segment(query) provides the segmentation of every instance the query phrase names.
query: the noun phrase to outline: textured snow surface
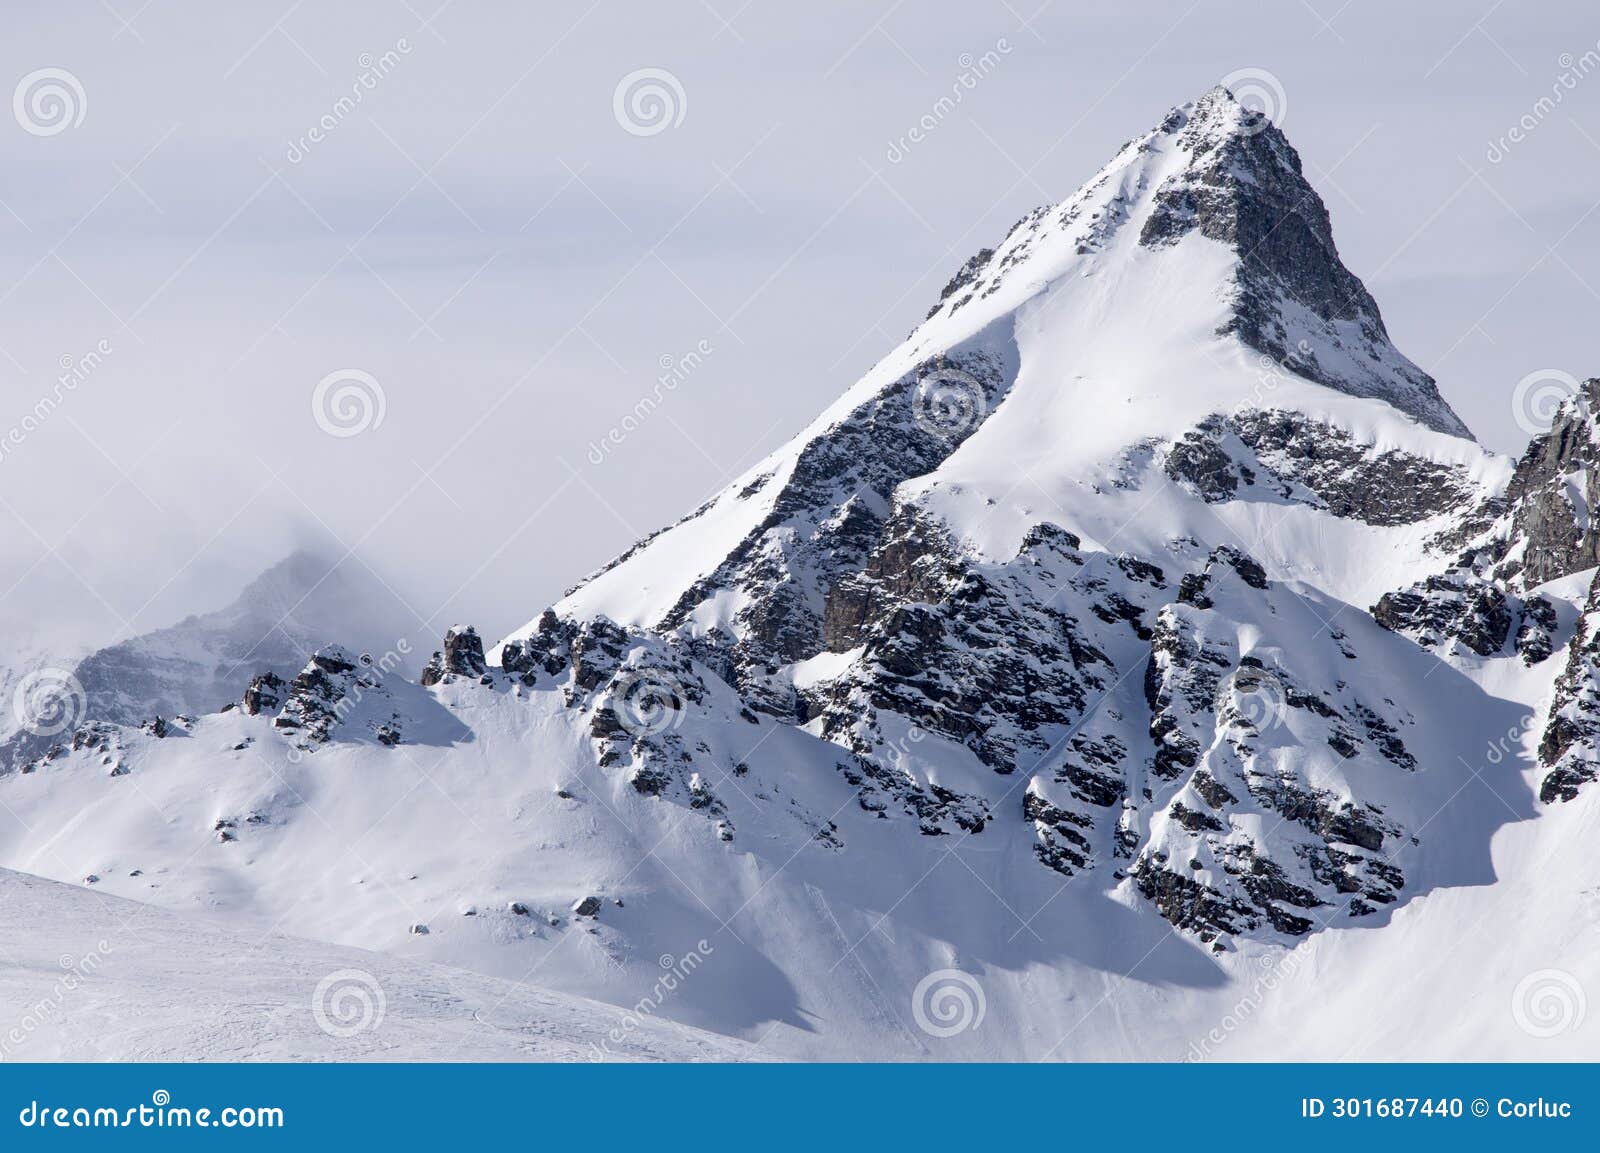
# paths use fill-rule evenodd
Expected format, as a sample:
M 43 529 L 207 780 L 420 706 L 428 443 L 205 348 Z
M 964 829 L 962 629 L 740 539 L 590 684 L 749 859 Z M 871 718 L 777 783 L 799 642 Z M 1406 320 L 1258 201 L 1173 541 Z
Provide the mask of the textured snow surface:
M 727 845 L 701 813 L 640 795 L 615 771 L 596 767 L 582 726 L 550 691 L 530 695 L 459 681 L 438 689 L 437 715 L 418 718 L 414 745 L 334 742 L 294 764 L 267 716 L 209 715 L 182 737 L 127 733 L 127 775 L 110 779 L 94 758 L 79 755 L 1 783 L 0 856 L 8 865 L 71 881 L 94 875 L 93 892 L 66 892 L 92 935 L 133 951 L 102 893 L 184 910 L 182 947 L 147 953 L 155 1002 L 192 983 L 232 982 L 234 932 L 251 942 L 270 930 L 380 950 L 405 962 L 434 962 L 627 1006 L 651 995 L 665 958 L 704 957 L 657 1015 L 756 1042 L 767 1055 L 917 1059 L 1177 1059 L 1249 1001 L 1249 1019 L 1204 1052 L 1207 1057 L 1563 1058 L 1595 1055 L 1595 1024 L 1546 1040 L 1523 1032 L 1511 1007 L 1519 981 L 1534 971 L 1558 968 L 1595 987 L 1600 871 L 1590 847 L 1600 830 L 1600 792 L 1534 817 L 1532 777 L 1506 762 L 1453 776 L 1451 804 L 1413 818 L 1434 854 L 1419 884 L 1445 884 L 1409 901 L 1382 924 L 1325 930 L 1298 944 L 1249 942 L 1217 957 L 1103 876 L 1068 884 L 1030 859 L 1031 827 L 1008 819 L 957 845 L 863 813 L 832 769 L 831 746 L 785 725 L 738 723 L 713 701 L 703 730 L 687 719 L 684 733 L 749 758 L 749 776 L 718 785 L 739 835 Z M 970 972 L 984 992 L 984 1023 L 948 1038 L 918 1028 L 913 993 L 930 972 Z M 60 919 L 39 903 L 16 905 L 6 889 L 7 949 L 36 972 L 79 945 L 55 937 Z M 370 1043 L 406 1055 L 508 1056 L 520 1041 L 503 1037 L 472 1048 L 470 1022 Z M 306 965 L 259 987 L 247 965 L 236 988 L 265 988 L 256 1005 L 299 1004 L 319 973 Z M 1004 788 L 957 749 L 927 750 L 951 779 Z M 309 1033 L 279 1043 L 266 1023 L 234 1052 L 323 1052 Z M 1515 710 L 1491 708 L 1455 747 L 1517 727 Z M 180 1027 L 168 1043 L 121 1053 L 179 1055 L 199 1030 Z M 593 893 L 603 904 L 592 923 L 571 916 L 571 904 Z M 294 943 L 329 968 L 346 963 L 325 947 Z M 817 843 L 813 830 L 831 818 L 843 848 Z M 460 720 L 471 738 L 434 744 Z M 234 840 L 217 840 L 217 821 L 231 820 Z M 1498 690 L 1528 692 L 1532 675 Z M 1448 693 L 1446 671 L 1426 681 Z
M 636 1020 L 624 1031 L 616 1008 L 437 965 L 425 964 L 268 933 L 237 934 L 208 921 L 178 915 L 79 888 L 0 870 L 0 1021 L 4 1058 L 12 1061 L 381 1060 L 575 1061 L 596 1059 L 696 1061 L 749 1059 L 750 1047 L 665 1021 Z M 319 1002 L 332 1033 L 321 1028 L 314 1008 Z

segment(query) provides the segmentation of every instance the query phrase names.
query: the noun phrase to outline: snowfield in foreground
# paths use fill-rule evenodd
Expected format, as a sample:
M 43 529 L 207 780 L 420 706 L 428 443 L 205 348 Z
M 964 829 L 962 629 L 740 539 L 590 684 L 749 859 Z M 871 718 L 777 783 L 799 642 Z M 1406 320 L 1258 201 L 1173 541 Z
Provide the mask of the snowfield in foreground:
M 672 1023 L 629 1016 L 614 1007 L 457 970 L 271 934 L 240 934 L 207 921 L 8 871 L 0 871 L 0 1056 L 9 1061 L 374 1060 L 570 1061 L 598 1060 L 733 1061 L 754 1057 L 754 1047 Z

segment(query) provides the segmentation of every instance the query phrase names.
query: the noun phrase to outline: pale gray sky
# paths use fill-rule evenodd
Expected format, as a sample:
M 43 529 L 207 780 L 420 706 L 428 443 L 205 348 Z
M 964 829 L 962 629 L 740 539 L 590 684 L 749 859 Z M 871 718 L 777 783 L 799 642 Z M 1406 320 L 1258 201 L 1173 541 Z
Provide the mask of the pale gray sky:
M 0 452 L 0 627 L 98 643 L 214 606 L 299 537 L 323 532 L 366 555 L 415 606 L 420 639 L 467 619 L 494 634 L 513 627 L 642 533 L 676 518 L 800 427 L 911 329 L 953 270 L 1035 204 L 1061 199 L 1166 110 L 1240 70 L 1271 73 L 1284 93 L 1283 125 L 1328 203 L 1344 258 L 1377 296 L 1398 345 L 1428 370 L 1485 444 L 1512 451 L 1526 436 L 1511 419 L 1510 391 L 1533 370 L 1599 373 L 1600 80 L 1582 59 L 1600 41 L 1600 15 L 1583 3 L 1176 2 L 1115 5 L 1009 0 L 780 4 L 762 0 L 526 4 L 484 0 L 364 0 L 334 5 L 184 0 L 27 0 L 7 4 L 0 95 L 32 76 L 45 102 L 0 116 L 0 440 L 54 390 L 63 360 L 111 349 L 37 426 Z M 330 436 L 311 415 L 317 383 L 345 368 L 366 373 L 383 393 L 382 421 L 355 436 Z M 660 363 L 710 348 L 661 408 L 605 453 L 591 450 L 656 384 Z M 614 111 L 619 81 L 643 69 L 663 70 L 671 115 L 659 132 Z M 988 52 L 992 68 L 896 163 L 888 152 Z M 66 95 L 67 121 L 51 118 L 50 87 Z M 1525 140 L 1490 148 L 1526 117 Z

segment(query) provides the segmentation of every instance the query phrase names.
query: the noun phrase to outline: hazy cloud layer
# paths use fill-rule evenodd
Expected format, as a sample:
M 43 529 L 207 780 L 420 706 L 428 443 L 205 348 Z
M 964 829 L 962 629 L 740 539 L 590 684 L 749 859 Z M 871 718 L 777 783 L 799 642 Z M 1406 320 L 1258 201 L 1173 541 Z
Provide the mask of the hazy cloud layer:
M 1283 124 L 1328 204 L 1346 261 L 1379 297 L 1394 337 L 1490 447 L 1512 451 L 1527 437 L 1510 410 L 1516 382 L 1537 370 L 1600 373 L 1595 331 L 1600 20 L 1586 4 L 1541 5 L 1537 22 L 1500 5 L 1162 3 L 1117 7 L 1003 2 L 815 5 L 360 2 L 335 6 L 111 2 L 8 5 L 0 88 L 15 95 L 0 132 L 0 622 L 14 649 L 41 638 L 98 644 L 215 605 L 299 540 L 359 549 L 406 597 L 419 638 L 468 619 L 492 635 L 517 624 L 641 534 L 681 515 L 805 423 L 916 323 L 951 273 L 1032 206 L 1064 197 L 1163 112 L 1240 69 L 1272 74 L 1285 100 Z

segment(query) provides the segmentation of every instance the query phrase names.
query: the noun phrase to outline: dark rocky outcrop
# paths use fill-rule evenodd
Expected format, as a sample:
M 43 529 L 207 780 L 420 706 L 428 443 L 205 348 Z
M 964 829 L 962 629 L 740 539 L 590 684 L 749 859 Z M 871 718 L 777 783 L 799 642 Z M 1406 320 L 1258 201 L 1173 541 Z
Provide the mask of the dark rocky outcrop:
M 487 668 L 481 639 L 475 628 L 470 626 L 454 626 L 445 633 L 442 651 L 435 651 L 422 674 L 420 683 L 426 686 L 436 684 L 451 676 L 479 678 L 485 675 Z
M 974 345 L 920 365 L 810 442 L 801 452 L 766 516 L 714 571 L 685 592 L 661 624 L 662 631 L 678 630 L 702 602 L 724 589 L 739 589 L 748 600 L 737 621 L 738 635 L 703 639 L 700 659 L 724 672 L 755 709 L 788 720 L 799 706 L 791 688 L 773 674 L 778 666 L 815 655 L 860 628 L 860 608 L 842 598 L 830 605 L 835 589 L 863 567 L 883 538 L 895 489 L 905 480 L 931 472 L 959 446 L 1003 400 L 1015 368 L 1006 358 Z M 928 379 L 946 382 L 968 406 L 968 418 L 944 422 L 940 414 L 927 415 L 919 401 L 919 390 Z
M 1531 587 L 1565 575 L 1600 565 L 1600 525 L 1595 524 L 1592 511 L 1600 507 L 1600 432 L 1594 417 L 1600 407 L 1600 379 L 1590 379 L 1582 383 L 1579 394 L 1562 403 L 1554 414 L 1551 431 L 1533 439 L 1524 452 L 1504 496 L 1511 511 L 1505 560 L 1498 569 L 1501 576 L 1516 576 L 1524 587 Z
M 285 688 L 282 707 L 272 724 L 290 735 L 291 743 L 304 750 L 311 751 L 333 739 L 336 730 L 359 717 L 358 730 L 380 744 L 390 746 L 400 743 L 406 721 L 395 706 L 383 672 L 366 657 L 358 657 L 339 645 L 327 645 L 317 650 L 303 669 Z
M 847 743 L 876 710 L 912 718 L 919 727 L 965 745 L 998 773 L 1025 768 L 1048 748 L 1050 728 L 1069 724 L 1082 712 L 1088 692 L 1101 685 L 1110 663 L 1054 594 L 1079 577 L 1082 564 L 1071 535 L 1057 530 L 1031 533 L 1014 563 L 1004 566 L 980 565 L 959 557 L 938 526 L 907 507 L 886 529 L 884 538 L 859 575 L 841 583 L 827 607 L 837 645 L 864 647 L 859 672 L 814 694 L 811 709 L 824 715 L 823 734 Z M 854 747 L 862 756 L 874 755 L 870 743 Z M 1159 570 L 1141 575 L 1159 580 Z
M 1581 789 L 1600 777 L 1600 575 L 1592 584 L 1568 652 L 1567 661 L 1556 681 L 1549 714 L 1538 748 L 1539 761 L 1547 770 L 1540 787 L 1540 800 L 1546 803 L 1575 800 Z
M 274 712 L 282 706 L 286 691 L 286 683 L 283 678 L 272 672 L 266 672 L 253 677 L 246 689 L 242 701 L 244 711 L 250 715 L 257 715 Z
M 1307 504 L 1338 517 L 1377 526 L 1412 524 L 1469 507 L 1479 494 L 1478 486 L 1461 469 L 1394 448 L 1382 449 L 1357 441 L 1349 432 L 1291 410 L 1249 407 L 1227 415 L 1215 414 L 1169 447 L 1162 465 L 1168 477 L 1211 504 L 1238 499 L 1268 499 Z
M 1514 643 L 1515 650 L 1526 665 L 1531 666 L 1542 662 L 1553 654 L 1558 621 L 1555 605 L 1548 599 L 1542 596 L 1533 596 L 1523 601 L 1521 615 Z
M 1140 243 L 1153 249 L 1173 244 L 1194 230 L 1235 250 L 1241 257 L 1235 279 L 1236 300 L 1221 330 L 1299 375 L 1353 395 L 1382 398 L 1434 430 L 1470 438 L 1470 433 L 1439 395 L 1433 379 L 1392 348 L 1375 299 L 1339 259 L 1326 207 L 1303 175 L 1300 156 L 1274 124 L 1238 105 L 1227 90 L 1218 88 L 1169 120 L 1162 129 L 1196 158 L 1156 190 L 1155 207 L 1142 228 Z M 1323 365 L 1313 348 L 1337 349 L 1338 365 Z
M 1434 647 L 1454 639 L 1479 656 L 1488 656 L 1500 651 L 1512 626 L 1513 610 L 1503 590 L 1467 570 L 1452 569 L 1404 590 L 1384 594 L 1370 610 L 1374 619 L 1385 628 L 1410 636 L 1424 647 Z

